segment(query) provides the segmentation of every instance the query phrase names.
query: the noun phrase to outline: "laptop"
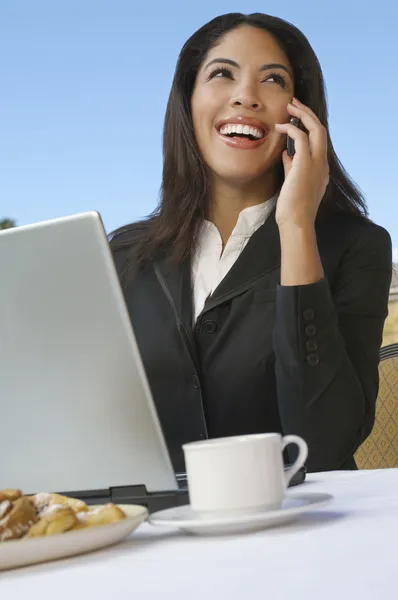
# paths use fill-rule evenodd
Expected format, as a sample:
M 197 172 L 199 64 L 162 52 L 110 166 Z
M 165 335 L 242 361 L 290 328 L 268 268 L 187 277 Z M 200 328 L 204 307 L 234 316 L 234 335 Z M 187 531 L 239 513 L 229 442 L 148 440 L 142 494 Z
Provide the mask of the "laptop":
M 0 235 L 0 266 L 1 280 L 0 303 L 0 488 L 19 488 L 30 494 L 42 491 L 57 492 L 80 498 L 91 504 L 107 502 L 145 504 L 151 512 L 188 502 L 185 475 L 174 473 L 122 293 L 105 231 L 99 213 L 88 212 L 2 231 Z
M 61 493 L 94 504 L 113 502 L 145 505 L 150 512 L 189 503 L 185 473 L 174 473 L 172 465 L 146 376 L 101 218 L 97 212 L 86 212 L 0 232 L 0 427 L 0 488 L 20 488 L 27 495 L 43 491 Z M 302 482 L 305 476 L 304 468 L 293 478 L 292 485 Z

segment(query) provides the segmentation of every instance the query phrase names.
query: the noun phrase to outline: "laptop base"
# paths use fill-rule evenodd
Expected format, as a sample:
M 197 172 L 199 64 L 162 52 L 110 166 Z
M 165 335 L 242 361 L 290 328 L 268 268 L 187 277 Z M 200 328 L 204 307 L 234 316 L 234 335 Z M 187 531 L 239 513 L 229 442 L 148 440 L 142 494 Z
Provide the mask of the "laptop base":
M 159 492 L 148 492 L 145 485 L 133 485 L 131 486 L 122 486 L 99 490 L 89 490 L 73 492 L 59 492 L 63 495 L 84 501 L 88 505 L 95 505 L 111 503 L 120 505 L 127 504 L 140 505 L 146 507 L 150 514 L 159 511 L 174 507 L 189 504 L 189 498 L 187 489 Z

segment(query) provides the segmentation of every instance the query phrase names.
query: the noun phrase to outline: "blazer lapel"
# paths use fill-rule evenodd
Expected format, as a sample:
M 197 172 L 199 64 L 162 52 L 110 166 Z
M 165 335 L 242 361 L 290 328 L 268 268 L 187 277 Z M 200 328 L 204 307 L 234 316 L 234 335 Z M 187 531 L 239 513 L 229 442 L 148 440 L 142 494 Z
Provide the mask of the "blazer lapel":
M 219 304 L 228 300 L 248 289 L 262 276 L 266 273 L 280 266 L 281 260 L 281 253 L 279 231 L 275 218 L 275 211 L 273 211 L 266 221 L 251 237 L 246 246 L 230 270 L 210 297 L 202 310 L 201 315 L 204 314 Z

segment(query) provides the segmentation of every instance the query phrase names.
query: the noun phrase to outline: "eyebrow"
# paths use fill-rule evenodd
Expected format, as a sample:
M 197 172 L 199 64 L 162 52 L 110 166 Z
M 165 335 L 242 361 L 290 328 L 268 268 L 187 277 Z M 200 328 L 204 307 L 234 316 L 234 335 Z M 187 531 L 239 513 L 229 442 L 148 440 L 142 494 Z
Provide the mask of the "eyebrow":
M 219 63 L 223 64 L 227 64 L 236 68 L 240 68 L 239 64 L 231 59 L 223 58 L 216 58 L 207 63 L 204 69 L 206 69 L 213 64 Z M 291 76 L 290 70 L 284 65 L 280 63 L 268 63 L 270 64 L 265 64 L 260 67 L 260 71 L 264 71 L 272 69 L 276 69 L 278 68 L 283 70 L 287 72 Z

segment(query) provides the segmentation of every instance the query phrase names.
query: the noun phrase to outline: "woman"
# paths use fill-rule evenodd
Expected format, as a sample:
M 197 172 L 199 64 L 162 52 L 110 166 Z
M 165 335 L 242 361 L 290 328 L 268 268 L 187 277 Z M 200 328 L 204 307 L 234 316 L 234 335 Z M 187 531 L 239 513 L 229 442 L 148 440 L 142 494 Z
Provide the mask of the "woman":
M 323 77 L 316 56 L 304 35 L 289 23 L 266 15 L 229 14 L 217 18 L 200 29 L 185 44 L 179 58 L 167 108 L 164 131 L 164 163 L 160 208 L 144 222 L 123 227 L 112 235 L 111 246 L 158 413 L 176 472 L 184 469 L 181 445 L 191 440 L 268 431 L 300 434 L 309 445 L 309 471 L 355 468 L 354 452 L 372 430 L 378 386 L 378 365 L 383 326 L 386 315 L 392 263 L 390 235 L 367 218 L 365 202 L 339 162 L 329 137 Z M 295 143 L 295 155 L 288 157 L 286 149 L 287 134 Z M 291 117 L 300 118 L 300 129 L 289 123 Z

